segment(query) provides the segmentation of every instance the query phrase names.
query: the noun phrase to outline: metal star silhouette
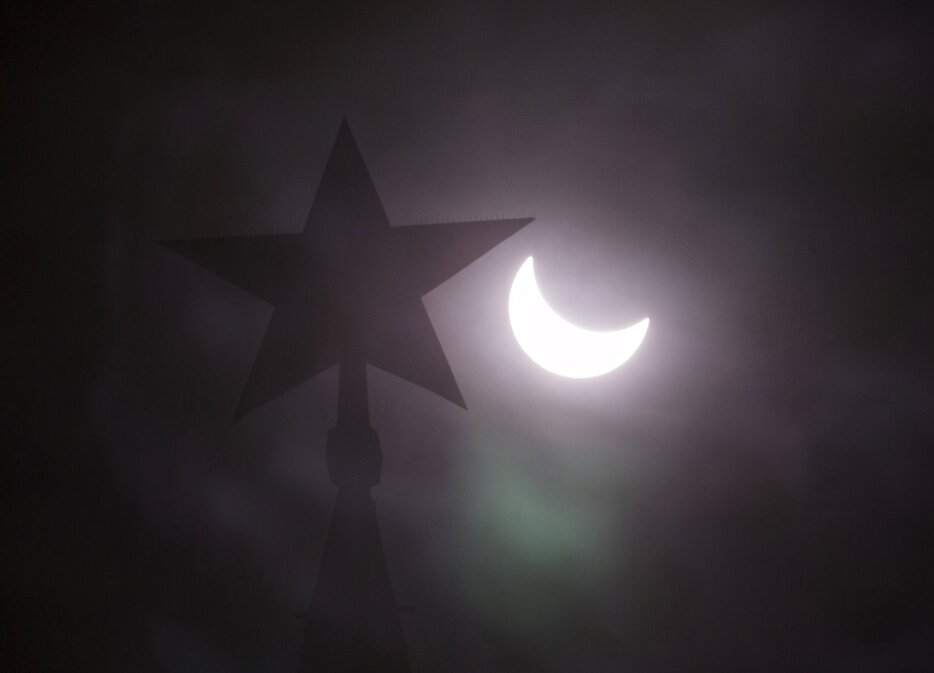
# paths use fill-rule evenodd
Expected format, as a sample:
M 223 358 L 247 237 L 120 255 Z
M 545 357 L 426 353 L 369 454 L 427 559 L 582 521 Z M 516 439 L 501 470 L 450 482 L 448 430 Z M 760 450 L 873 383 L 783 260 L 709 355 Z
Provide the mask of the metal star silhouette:
M 236 410 L 237 419 L 339 362 L 348 353 L 465 407 L 464 401 L 425 308 L 420 298 L 533 220 L 523 218 L 391 227 L 351 130 L 344 119 L 334 143 L 303 231 L 295 233 L 168 241 L 168 247 L 274 306 L 274 311 Z

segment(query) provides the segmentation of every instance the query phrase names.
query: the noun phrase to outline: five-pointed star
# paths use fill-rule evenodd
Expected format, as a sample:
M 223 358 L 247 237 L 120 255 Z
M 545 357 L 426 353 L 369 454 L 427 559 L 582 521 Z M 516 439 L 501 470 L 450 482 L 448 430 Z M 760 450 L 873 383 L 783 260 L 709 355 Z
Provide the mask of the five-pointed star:
M 236 411 L 237 419 L 338 362 L 349 353 L 464 407 L 463 399 L 424 306 L 421 297 L 530 222 L 530 218 L 391 227 L 351 132 L 345 120 L 341 125 L 303 231 L 296 233 L 171 241 L 164 244 L 274 306 L 274 311 Z

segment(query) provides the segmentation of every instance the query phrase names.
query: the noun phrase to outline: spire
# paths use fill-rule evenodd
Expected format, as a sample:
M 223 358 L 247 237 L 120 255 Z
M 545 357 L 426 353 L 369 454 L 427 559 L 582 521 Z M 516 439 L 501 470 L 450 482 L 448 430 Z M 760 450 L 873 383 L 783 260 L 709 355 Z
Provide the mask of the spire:
M 369 424 L 366 366 L 369 362 L 463 406 L 465 402 L 420 298 L 530 222 L 531 218 L 391 227 L 356 141 L 345 118 L 341 123 L 302 233 L 166 242 L 167 246 L 273 305 L 274 311 L 246 383 L 236 413 L 240 417 L 336 363 L 341 363 L 337 424 L 328 434 L 326 457 L 330 477 L 338 491 L 309 614 L 299 673 L 408 673 L 402 628 L 387 570 L 371 490 L 380 480 L 382 458 L 378 435 Z
M 360 490 L 340 488 L 334 507 L 327 541 L 310 607 L 298 673 L 408 673 L 409 669 L 400 617 L 389 578 L 374 505 L 368 489 Z

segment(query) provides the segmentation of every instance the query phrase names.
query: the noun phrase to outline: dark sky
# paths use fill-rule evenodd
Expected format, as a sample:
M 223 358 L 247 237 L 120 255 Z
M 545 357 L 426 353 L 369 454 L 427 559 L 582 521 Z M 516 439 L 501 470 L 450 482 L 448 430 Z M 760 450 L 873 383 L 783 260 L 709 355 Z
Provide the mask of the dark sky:
M 372 421 L 383 441 L 384 479 L 374 493 L 395 590 L 414 671 L 922 671 L 934 658 L 934 102 L 934 16 L 927 3 L 629 4 L 452 2 L 268 9 L 261 2 L 104 8 L 7 3 L 2 11 L 3 428 L 3 657 L 17 671 L 294 671 L 334 493 L 325 473 L 323 446 L 335 417 L 337 372 L 333 368 L 233 424 L 234 410 L 270 316 L 271 307 L 156 243 L 161 239 L 300 231 L 342 117 L 349 121 L 392 224 L 535 215 L 534 222 L 423 299 L 468 406 L 466 410 L 371 367 Z M 560 379 L 538 368 L 517 348 L 508 325 L 506 300 L 511 277 L 530 254 L 547 300 L 570 321 L 608 330 L 651 316 L 644 347 L 617 372 L 589 381 Z

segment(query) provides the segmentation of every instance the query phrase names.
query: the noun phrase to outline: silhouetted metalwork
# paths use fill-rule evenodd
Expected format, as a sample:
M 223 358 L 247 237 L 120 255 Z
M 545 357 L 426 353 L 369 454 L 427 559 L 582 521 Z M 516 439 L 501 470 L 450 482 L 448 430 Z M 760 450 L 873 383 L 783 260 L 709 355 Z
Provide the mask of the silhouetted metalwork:
M 273 305 L 275 309 L 236 411 L 238 418 L 336 363 L 340 364 L 338 419 L 328 436 L 326 454 L 330 479 L 339 489 L 308 617 L 300 670 L 340 673 L 408 671 L 403 634 L 383 552 L 371 489 L 379 483 L 382 459 L 378 435 L 369 423 L 366 371 L 368 362 L 464 406 L 464 401 L 420 297 L 530 222 L 527 218 L 391 227 L 347 122 L 341 124 L 304 229 L 299 233 L 230 237 L 166 242 L 167 246 Z

